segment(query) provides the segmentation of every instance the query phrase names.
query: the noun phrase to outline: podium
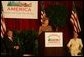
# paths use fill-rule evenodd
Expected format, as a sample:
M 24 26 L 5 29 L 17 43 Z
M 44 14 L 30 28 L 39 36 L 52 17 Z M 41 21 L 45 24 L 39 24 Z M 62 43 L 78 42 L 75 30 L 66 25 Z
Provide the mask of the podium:
M 40 34 L 38 38 L 38 52 L 39 56 L 64 56 L 64 48 L 62 47 L 45 47 L 45 33 L 47 32 L 44 32 Z

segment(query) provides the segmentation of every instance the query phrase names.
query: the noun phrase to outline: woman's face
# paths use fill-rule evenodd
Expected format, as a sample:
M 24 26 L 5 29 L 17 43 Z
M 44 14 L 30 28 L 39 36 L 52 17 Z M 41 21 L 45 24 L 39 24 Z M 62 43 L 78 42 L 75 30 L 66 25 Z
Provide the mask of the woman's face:
M 50 24 L 49 23 L 48 17 L 46 17 L 42 19 L 41 22 L 46 25 Z
M 78 35 L 75 31 L 74 33 L 74 38 L 77 38 L 78 36 Z
M 45 20 L 44 22 L 47 26 L 49 24 L 49 20 Z

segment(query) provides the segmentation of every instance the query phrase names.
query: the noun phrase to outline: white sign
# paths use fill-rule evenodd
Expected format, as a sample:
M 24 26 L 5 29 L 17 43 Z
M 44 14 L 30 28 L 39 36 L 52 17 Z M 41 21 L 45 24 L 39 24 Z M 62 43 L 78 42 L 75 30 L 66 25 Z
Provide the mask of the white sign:
M 20 18 L 33 19 L 38 19 L 38 1 L 2 1 L 3 11 L 4 18 Z
M 45 32 L 45 47 L 63 47 L 63 33 L 61 32 Z

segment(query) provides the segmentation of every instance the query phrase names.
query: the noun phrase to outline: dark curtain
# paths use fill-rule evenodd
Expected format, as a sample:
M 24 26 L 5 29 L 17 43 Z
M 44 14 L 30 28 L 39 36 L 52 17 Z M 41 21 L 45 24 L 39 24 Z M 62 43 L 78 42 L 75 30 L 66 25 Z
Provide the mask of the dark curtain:
M 6 25 L 7 29 L 16 30 L 38 30 L 39 25 L 38 18 L 37 20 L 31 19 L 6 19 Z

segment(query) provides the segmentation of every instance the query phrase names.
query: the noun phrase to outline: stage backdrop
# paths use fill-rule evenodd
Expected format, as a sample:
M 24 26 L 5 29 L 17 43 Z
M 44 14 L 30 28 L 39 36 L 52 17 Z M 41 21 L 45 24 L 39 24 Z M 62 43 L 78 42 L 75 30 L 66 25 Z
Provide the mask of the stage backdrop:
M 5 18 L 5 21 L 7 29 L 16 30 L 37 30 L 38 32 L 39 28 L 40 24 L 41 26 L 40 19 L 40 15 L 41 17 L 40 11 L 41 13 L 41 8 L 40 4 L 42 3 L 38 2 L 38 19 L 34 19 L 28 18 L 29 19 L 22 18 L 18 19 L 20 18 L 15 19 L 17 18 Z M 71 30 L 72 25 L 69 23 L 71 23 L 70 20 L 72 8 L 72 1 L 44 1 L 43 5 L 44 3 L 44 7 L 45 9 L 50 6 L 57 5 L 62 5 L 66 6 L 68 10 L 70 15 L 69 16 L 67 20 L 67 23 L 64 27 L 60 28 L 59 29 L 60 32 L 63 32 L 63 37 L 68 43 L 68 41 L 71 37 L 71 33 L 72 35 Z M 75 1 L 79 12 L 80 13 L 82 12 L 82 8 L 83 2 L 81 1 Z M 82 27 L 83 27 L 82 23 L 82 19 L 80 19 Z M 81 17 L 83 15 L 80 14 L 79 17 Z M 81 16 L 80 16 L 80 15 L 81 15 Z

